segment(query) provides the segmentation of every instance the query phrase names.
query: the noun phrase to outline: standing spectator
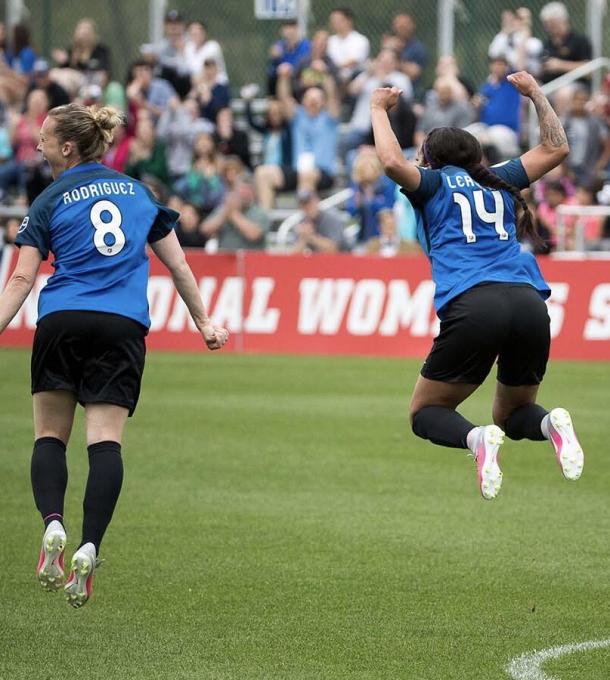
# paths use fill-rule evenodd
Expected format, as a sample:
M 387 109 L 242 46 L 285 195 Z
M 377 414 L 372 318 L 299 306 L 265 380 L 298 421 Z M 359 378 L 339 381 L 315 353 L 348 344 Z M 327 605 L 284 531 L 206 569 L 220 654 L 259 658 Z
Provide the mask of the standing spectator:
M 545 83 L 549 82 L 587 62 L 592 59 L 592 50 L 590 42 L 586 36 L 575 33 L 572 29 L 567 8 L 562 2 L 550 2 L 543 7 L 540 13 L 540 18 L 548 37 L 544 45 L 541 81 Z M 584 84 L 588 83 L 588 79 L 581 79 Z
M 222 49 L 219 43 L 215 40 L 208 39 L 208 33 L 207 28 L 204 22 L 200 20 L 190 22 L 187 31 L 187 38 L 184 50 L 184 56 L 192 78 L 200 75 L 203 69 L 204 62 L 208 59 L 214 60 L 218 68 L 218 82 L 225 84 L 229 83 Z
M 412 83 L 414 88 L 418 88 L 421 81 L 421 76 L 428 60 L 427 50 L 423 42 L 416 37 L 416 24 L 412 16 L 407 13 L 402 12 L 395 15 L 392 24 L 392 33 L 399 38 L 401 44 L 400 57 L 401 69 L 409 78 Z
M 558 181 L 548 182 L 545 190 L 543 201 L 539 204 L 537 214 L 539 220 L 549 232 L 549 240 L 552 248 L 556 249 L 558 237 L 557 228 L 557 208 L 562 204 L 574 204 L 575 198 L 568 198 L 566 189 L 562 183 Z
M 474 111 L 469 103 L 457 100 L 455 96 L 452 81 L 447 78 L 437 78 L 434 84 L 434 97 L 430 97 L 423 115 L 418 123 L 415 138 L 416 146 L 420 146 L 427 133 L 434 128 L 447 126 L 463 128 L 473 122 L 474 116 Z
M 326 189 L 332 186 L 336 169 L 338 119 L 340 106 L 334 81 L 328 74 L 324 82 L 324 90 L 317 87 L 311 87 L 305 91 L 301 105 L 297 104 L 291 92 L 291 80 L 292 68 L 287 64 L 283 64 L 278 71 L 278 94 L 287 119 L 291 121 L 293 151 L 292 164 L 290 168 L 268 165 L 259 166 L 256 170 L 256 178 L 259 200 L 264 208 L 269 209 L 273 207 L 276 190 L 313 189 Z
M 589 99 L 588 91 L 580 86 L 573 94 L 569 112 L 563 123 L 570 147 L 570 151 L 566 161 L 568 166 L 575 176 L 578 184 L 587 184 L 597 177 L 605 168 L 610 160 L 610 135 L 608 129 L 602 120 L 588 111 L 587 106 Z
M 357 240 L 361 245 L 372 239 L 379 237 L 381 233 L 381 220 L 380 216 L 383 211 L 392 211 L 395 201 L 396 184 L 385 175 L 383 168 L 374 150 L 367 150 L 359 153 L 354 162 L 351 187 L 354 192 L 346 207 L 350 215 L 358 217 L 359 230 L 357 236 Z
M 169 105 L 170 101 L 178 96 L 176 92 L 167 80 L 161 78 L 153 77 L 152 67 L 148 61 L 141 59 L 131 64 L 129 82 L 126 91 L 131 119 L 136 120 L 140 111 L 145 110 L 149 112 L 155 121 Z
M 204 61 L 203 73 L 193 78 L 194 87 L 191 92 L 191 96 L 195 97 L 199 105 L 199 116 L 216 124 L 219 111 L 230 106 L 230 91 L 228 85 L 220 81 L 220 76 L 218 66 L 214 59 L 209 58 Z
M 285 116 L 283 107 L 280 101 L 274 98 L 268 98 L 267 110 L 264 122 L 260 124 L 254 119 L 250 99 L 246 99 L 246 116 L 249 126 L 262 135 L 262 165 L 282 167 L 290 167 L 292 160 L 292 140 L 290 126 Z
M 345 133 L 342 136 L 339 142 L 339 155 L 344 161 L 349 151 L 358 147 L 364 142 L 371 128 L 370 98 L 374 89 L 384 86 L 396 87 L 402 91 L 402 98 L 406 101 L 412 100 L 413 90 L 409 77 L 400 71 L 398 57 L 395 51 L 383 48 L 367 70 L 355 77 L 348 85 L 348 91 L 351 96 L 356 97 L 356 103 Z
M 118 172 L 124 173 L 129 159 L 129 150 L 131 138 L 127 135 L 127 125 L 124 123 L 119 125 L 115 129 L 112 144 L 103 158 L 102 163 L 108 167 Z
M 43 59 L 37 59 L 34 64 L 32 74 L 32 80 L 29 87 L 28 93 L 35 89 L 41 89 L 46 92 L 49 102 L 49 110 L 58 106 L 70 103 L 70 97 L 67 91 L 59 84 L 50 78 L 49 71 L 49 65 L 47 61 Z
M 199 107 L 197 101 L 189 98 L 182 103 L 177 97 L 170 100 L 169 105 L 159 119 L 157 127 L 157 136 L 165 142 L 167 160 L 171 181 L 175 181 L 185 175 L 191 167 L 194 143 L 199 134 L 203 132 L 211 134 L 214 128 L 211 122 L 200 117 Z
M 184 175 L 174 183 L 174 190 L 182 199 L 193 204 L 203 214 L 207 215 L 219 205 L 223 198 L 224 190 L 221 175 L 221 161 L 213 138 L 209 133 L 201 132 L 194 141 L 194 153 L 192 164 Z
M 339 81 L 339 73 L 337 68 L 328 54 L 328 48 L 329 32 L 323 29 L 319 29 L 314 34 L 311 41 L 311 54 L 306 58 L 301 60 L 296 68 L 295 77 L 295 96 L 300 102 L 303 93 L 307 88 L 315 86 L 322 87 L 327 74 L 333 78 L 338 87 Z
M 249 146 L 249 142 L 248 135 L 242 130 L 235 128 L 232 109 L 228 107 L 219 111 L 217 115 L 217 123 L 214 138 L 220 153 L 226 156 L 231 155 L 237 155 L 248 168 L 252 168 Z
M 95 21 L 85 18 L 78 21 L 74 30 L 72 44 L 65 50 L 56 49 L 51 53 L 59 68 L 69 68 L 81 72 L 90 80 L 95 81 L 99 84 L 99 80 L 108 81 L 111 73 L 111 59 L 109 47 L 100 42 Z
M 543 42 L 532 35 L 532 21 L 531 10 L 521 6 L 516 12 L 509 10 L 502 11 L 501 30 L 493 39 L 488 50 L 489 59 L 505 58 L 512 72 L 526 70 L 537 77 L 541 74 L 541 58 L 543 51 Z
M 479 91 L 479 99 L 480 107 L 479 114 L 481 122 L 489 126 L 498 125 L 506 126 L 518 134 L 520 126 L 520 115 L 521 97 L 518 91 L 507 79 L 509 72 L 509 67 L 506 57 L 498 56 L 490 60 L 489 65 L 490 75 Z
M 130 139 L 129 150 L 129 156 L 125 171 L 129 175 L 139 180 L 145 180 L 147 176 L 153 176 L 167 186 L 169 179 L 164 143 L 155 137 L 155 129 L 151 117 L 146 111 L 141 111 L 136 122 L 135 135 Z
M 168 81 L 181 98 L 185 97 L 191 89 L 191 72 L 187 56 L 186 48 L 185 21 L 183 15 L 173 8 L 166 13 L 164 21 L 164 38 L 158 43 L 142 46 L 142 52 L 145 56 L 153 55 L 159 65 L 159 76 Z
M 263 249 L 265 245 L 265 236 L 270 228 L 270 221 L 265 211 L 255 203 L 254 188 L 250 177 L 242 177 L 233 191 L 227 193 L 221 206 L 204 221 L 201 229 L 207 238 L 218 237 L 219 250 L 226 251 Z
M 446 79 L 450 83 L 456 100 L 467 101 L 475 95 L 475 89 L 472 83 L 467 79 L 461 75 L 460 68 L 455 56 L 451 55 L 445 55 L 440 57 L 435 68 L 435 74 L 436 78 Z M 434 92 L 427 92 L 427 97 L 431 95 L 435 96 Z
M 321 211 L 319 198 L 316 193 L 309 190 L 305 190 L 298 193 L 299 208 L 303 213 L 303 218 L 295 228 L 297 239 L 292 249 L 293 253 L 313 252 L 322 253 L 335 253 L 344 248 L 344 222 L 339 213 L 333 209 Z
M 268 93 L 273 96 L 276 94 L 277 80 L 277 70 L 280 65 L 286 63 L 290 64 L 295 70 L 300 62 L 309 57 L 311 50 L 311 45 L 308 39 L 301 36 L 297 20 L 295 18 L 282 21 L 280 29 L 281 39 L 272 46 L 270 50 L 270 59 L 267 71 Z
M 35 53 L 31 46 L 30 30 L 25 23 L 16 23 L 13 29 L 12 49 L 4 49 L 0 57 L 0 96 L 5 103 L 21 103 L 26 92 L 36 57 Z
M 329 19 L 330 28 L 333 33 L 330 37 L 328 43 L 328 54 L 338 69 L 340 78 L 343 84 L 349 82 L 358 72 L 364 68 L 369 55 L 370 45 L 368 38 L 354 29 L 354 15 L 351 9 L 343 7 L 331 11 Z

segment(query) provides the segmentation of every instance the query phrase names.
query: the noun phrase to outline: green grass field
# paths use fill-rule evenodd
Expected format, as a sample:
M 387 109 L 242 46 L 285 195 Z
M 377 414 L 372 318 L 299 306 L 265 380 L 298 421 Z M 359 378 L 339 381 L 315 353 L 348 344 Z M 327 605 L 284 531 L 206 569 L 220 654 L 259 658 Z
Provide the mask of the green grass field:
M 524 652 L 577 642 L 610 638 L 608 559 L 610 454 L 606 429 L 610 399 L 610 364 L 552 363 L 540 396 L 543 404 L 570 408 L 587 455 L 584 477 L 576 484 L 563 481 L 548 443 L 508 442 L 503 449 L 504 488 L 496 502 L 485 502 L 478 495 L 474 465 L 461 451 L 439 448 L 414 438 L 406 424 L 407 398 L 420 366 L 418 361 L 213 355 L 149 354 L 141 403 L 124 439 L 125 481 L 118 509 L 101 551 L 107 562 L 98 572 L 93 600 L 81 611 L 71 610 L 60 595 L 42 592 L 34 576 L 42 529 L 31 495 L 29 473 L 32 434 L 27 351 L 1 350 L 0 419 L 2 438 L 0 585 L 0 678 L 4 680 L 74 678 L 129 680 L 354 680 L 505 680 L 508 661 Z M 78 542 L 87 459 L 80 412 L 68 453 L 70 474 L 66 514 L 70 550 Z M 609 648 L 561 657 L 543 667 L 558 680 L 609 680 Z M 489 422 L 492 381 L 467 403 L 463 413 L 478 422 Z

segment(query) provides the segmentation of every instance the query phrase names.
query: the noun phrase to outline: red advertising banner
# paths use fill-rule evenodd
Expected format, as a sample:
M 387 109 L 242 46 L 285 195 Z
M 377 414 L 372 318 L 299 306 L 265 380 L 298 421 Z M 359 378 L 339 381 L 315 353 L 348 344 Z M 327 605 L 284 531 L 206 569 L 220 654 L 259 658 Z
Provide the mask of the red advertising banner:
M 383 356 L 425 356 L 439 328 L 433 305 L 434 289 L 427 260 L 419 255 L 389 258 L 342 255 L 288 256 L 245 252 L 212 256 L 192 250 L 186 256 L 198 281 L 203 299 L 215 322 L 231 330 L 231 339 L 226 349 L 239 352 L 372 355 Z M 557 358 L 610 360 L 610 262 L 601 260 L 566 260 L 542 258 L 541 268 L 554 293 L 548 302 L 553 340 L 552 355 Z M 202 340 L 191 324 L 187 310 L 175 291 L 170 276 L 158 260 L 151 256 L 151 273 L 148 292 L 152 325 L 148 341 L 149 349 L 185 351 L 202 349 Z M 52 271 L 49 263 L 44 263 L 32 294 L 0 339 L 0 346 L 30 346 L 35 327 L 37 296 Z M 0 282 L 3 286 L 16 260 L 16 250 L 6 247 L 0 269 Z

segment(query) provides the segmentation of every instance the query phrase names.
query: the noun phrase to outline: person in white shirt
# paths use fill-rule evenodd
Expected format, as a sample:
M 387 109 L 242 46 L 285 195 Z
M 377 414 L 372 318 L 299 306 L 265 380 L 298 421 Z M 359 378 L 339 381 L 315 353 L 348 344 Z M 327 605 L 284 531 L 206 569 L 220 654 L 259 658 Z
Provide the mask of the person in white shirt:
M 515 11 L 508 10 L 502 11 L 502 23 L 501 30 L 493 39 L 488 50 L 489 59 L 505 57 L 512 71 L 526 70 L 536 77 L 541 74 L 541 59 L 543 51 L 543 42 L 532 35 L 532 18 L 530 9 L 522 7 Z
M 330 27 L 333 33 L 328 42 L 328 55 L 339 70 L 341 80 L 345 83 L 352 79 L 358 72 L 364 68 L 369 55 L 370 47 L 368 38 L 354 29 L 354 14 L 350 8 L 336 8 L 330 13 L 329 20 Z
M 216 40 L 209 40 L 206 26 L 204 22 L 200 20 L 190 22 L 187 31 L 187 39 L 184 52 L 185 58 L 189 69 L 192 76 L 198 76 L 202 74 L 204 62 L 209 59 L 214 60 L 218 68 L 218 82 L 224 84 L 228 84 L 228 78 L 224 59 L 221 46 Z

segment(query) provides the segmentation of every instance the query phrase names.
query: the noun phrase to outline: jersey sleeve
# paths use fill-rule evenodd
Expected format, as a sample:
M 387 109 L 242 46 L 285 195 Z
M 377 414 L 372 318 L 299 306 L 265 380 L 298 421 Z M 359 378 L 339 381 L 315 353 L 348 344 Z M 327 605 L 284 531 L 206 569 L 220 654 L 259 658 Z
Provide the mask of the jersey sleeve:
M 36 200 L 30 207 L 29 211 L 19 227 L 15 242 L 18 247 L 25 245 L 34 247 L 38 249 L 42 256 L 43 260 L 48 259 L 50 247 L 50 232 L 49 228 L 50 212 L 47 205 L 41 201 Z
M 167 207 L 160 204 L 155 201 L 155 205 L 157 208 L 157 215 L 150 229 L 147 239 L 149 244 L 160 240 L 166 236 L 175 228 L 177 220 L 179 219 L 179 213 Z
M 442 179 L 440 171 L 423 168 L 418 168 L 421 177 L 419 187 L 414 191 L 408 191 L 401 187 L 401 191 L 410 201 L 416 207 L 421 207 L 432 198 L 441 186 Z
M 526 189 L 530 186 L 530 182 L 521 160 L 517 158 L 495 165 L 490 168 L 491 171 L 502 179 L 520 190 Z

